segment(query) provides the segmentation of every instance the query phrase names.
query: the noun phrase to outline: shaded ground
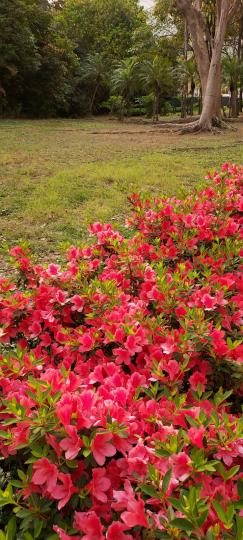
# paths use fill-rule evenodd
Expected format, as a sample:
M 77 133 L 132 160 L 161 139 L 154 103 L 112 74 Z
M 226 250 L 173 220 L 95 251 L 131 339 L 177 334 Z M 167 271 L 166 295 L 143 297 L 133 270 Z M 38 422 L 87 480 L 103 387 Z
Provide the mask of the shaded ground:
M 162 128 L 149 125 L 130 122 L 121 124 L 108 119 L 92 120 L 0 121 L 0 243 L 13 245 L 23 240 L 28 241 L 36 252 L 45 257 L 60 250 L 60 245 L 77 241 L 86 237 L 88 223 L 99 220 L 110 221 L 124 232 L 124 218 L 128 211 L 127 196 L 135 191 L 156 195 L 164 193 L 171 195 L 177 193 L 183 185 L 187 190 L 195 183 L 203 179 L 207 170 L 216 168 L 224 161 L 242 162 L 243 150 L 243 124 L 237 124 L 237 131 L 228 131 L 218 135 L 183 136 L 173 133 L 163 133 Z

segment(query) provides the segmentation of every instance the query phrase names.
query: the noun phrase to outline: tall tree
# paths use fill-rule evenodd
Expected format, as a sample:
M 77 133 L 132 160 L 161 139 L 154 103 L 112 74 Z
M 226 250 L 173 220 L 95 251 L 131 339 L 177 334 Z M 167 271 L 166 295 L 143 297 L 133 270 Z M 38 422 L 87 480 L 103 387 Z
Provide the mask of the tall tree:
M 119 64 L 118 64 L 111 77 L 111 87 L 114 92 L 123 98 L 126 108 L 129 108 L 131 98 L 134 94 L 138 85 L 138 66 L 137 59 L 134 57 L 123 59 Z
M 240 60 L 236 57 L 224 57 L 222 62 L 223 72 L 223 77 L 230 91 L 231 96 L 230 103 L 230 115 L 234 118 L 238 116 L 238 85 L 243 74 L 243 65 Z
M 107 64 L 104 59 L 104 56 L 100 53 L 91 53 L 87 55 L 87 56 L 83 65 L 81 69 L 81 79 L 90 83 L 91 94 L 90 99 L 90 114 L 92 115 L 94 111 L 95 99 L 99 90 L 101 86 L 105 84 L 107 80 Z
M 187 129 L 194 130 L 211 130 L 214 124 L 220 125 L 221 109 L 221 58 L 224 41 L 227 28 L 240 6 L 242 0 L 216 0 L 210 4 L 201 0 L 175 0 L 177 7 L 187 22 L 188 29 L 190 33 L 191 39 L 201 83 L 203 104 L 200 118 L 198 122 L 192 125 Z M 213 17 L 213 23 L 210 27 L 207 23 L 208 21 L 205 12 L 208 8 L 212 9 Z
M 153 94 L 153 118 L 155 121 L 159 121 L 160 105 L 160 101 L 162 92 L 168 90 L 172 85 L 172 76 L 171 67 L 168 59 L 164 58 L 160 56 L 156 55 L 150 60 L 146 60 L 141 64 L 140 71 L 140 79 L 143 86 Z

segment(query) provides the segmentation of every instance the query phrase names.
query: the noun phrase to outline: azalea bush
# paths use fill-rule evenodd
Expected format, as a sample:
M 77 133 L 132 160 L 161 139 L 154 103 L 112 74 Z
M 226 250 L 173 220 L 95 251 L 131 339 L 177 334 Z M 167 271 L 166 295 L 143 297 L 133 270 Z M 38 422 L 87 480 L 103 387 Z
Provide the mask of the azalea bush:
M 133 232 L 131 239 L 126 239 L 109 225 L 93 224 L 89 229 L 95 240 L 90 246 L 69 248 L 66 265 L 37 266 L 26 248 L 16 247 L 10 252 L 18 270 L 14 278 L 0 280 L 0 385 L 1 391 L 0 474 L 1 540 L 126 540 L 159 539 L 242 540 L 243 528 L 241 513 L 243 494 L 243 480 L 240 470 L 243 448 L 240 405 L 243 392 L 241 327 L 243 307 L 241 254 L 243 195 L 242 190 L 243 168 L 225 164 L 220 173 L 209 175 L 205 188 L 182 198 L 142 200 L 135 194 L 131 199 L 133 210 L 127 225 Z

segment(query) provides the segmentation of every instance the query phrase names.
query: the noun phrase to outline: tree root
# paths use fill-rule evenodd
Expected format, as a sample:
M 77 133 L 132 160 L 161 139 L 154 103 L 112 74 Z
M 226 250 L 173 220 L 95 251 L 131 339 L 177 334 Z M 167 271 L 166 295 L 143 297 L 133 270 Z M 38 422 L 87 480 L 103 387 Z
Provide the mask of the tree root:
M 180 134 L 193 133 L 210 132 L 216 134 L 220 134 L 224 130 L 231 130 L 235 131 L 236 129 L 232 126 L 230 125 L 220 118 L 216 117 L 214 117 L 211 122 L 207 123 L 209 124 L 204 125 L 200 123 L 200 118 L 198 121 L 184 125 L 182 129 L 181 127 Z

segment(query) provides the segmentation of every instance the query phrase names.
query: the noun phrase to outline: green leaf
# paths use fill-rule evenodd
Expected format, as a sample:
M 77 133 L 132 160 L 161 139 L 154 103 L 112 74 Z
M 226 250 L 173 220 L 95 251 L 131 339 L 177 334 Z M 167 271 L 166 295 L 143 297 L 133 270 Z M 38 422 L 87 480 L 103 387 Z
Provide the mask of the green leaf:
M 24 536 L 25 540 L 34 540 L 33 537 L 30 532 L 26 531 L 24 534 Z
M 242 517 L 238 515 L 236 517 L 237 536 L 237 540 L 242 540 L 243 536 L 243 517 Z
M 166 473 L 163 479 L 162 488 L 162 493 L 165 494 L 166 494 L 170 481 L 172 474 L 172 468 L 170 468 Z
M 14 515 L 8 522 L 6 529 L 6 540 L 15 540 L 16 534 L 16 518 Z
M 43 521 L 39 520 L 35 520 L 34 525 L 34 539 L 38 538 L 40 534 L 43 527 Z
M 156 489 L 153 486 L 145 484 L 142 484 L 139 486 L 142 492 L 150 496 L 151 497 L 156 497 L 158 500 L 160 497 L 160 496 Z
M 243 499 L 243 480 L 241 477 L 239 480 L 238 478 L 237 485 L 238 489 L 238 493 L 241 499 Z
M 11 435 L 10 433 L 3 430 L 0 430 L 0 437 L 6 439 L 11 439 Z
M 18 488 L 22 488 L 23 486 L 22 482 L 17 480 L 11 480 L 10 483 L 11 485 Z
M 192 531 L 194 528 L 194 526 L 188 519 L 184 518 L 175 518 L 175 519 L 171 521 L 170 525 L 171 525 L 179 529 L 187 531 Z
M 226 517 L 224 508 L 222 507 L 218 501 L 214 500 L 213 499 L 212 504 L 220 520 L 224 523 L 226 522 Z
M 236 475 L 240 468 L 240 465 L 237 465 L 233 467 L 228 471 L 227 470 L 226 479 L 227 480 L 228 480 L 232 478 L 232 477 Z
M 197 522 L 200 529 L 207 518 L 209 510 L 209 508 L 206 508 L 201 514 L 199 518 L 198 517 Z
M 183 505 L 182 507 L 181 501 L 175 498 L 170 498 L 169 496 L 168 500 L 174 508 L 175 508 L 180 511 L 184 510 L 183 509 Z
M 9 504 L 14 504 L 12 489 L 12 487 L 9 483 L 7 487 L 5 490 L 5 491 L 0 490 L 0 508 L 5 506 Z
M 19 478 L 23 481 L 27 480 L 26 479 L 26 476 L 22 470 L 20 469 L 17 470 L 17 471 Z

